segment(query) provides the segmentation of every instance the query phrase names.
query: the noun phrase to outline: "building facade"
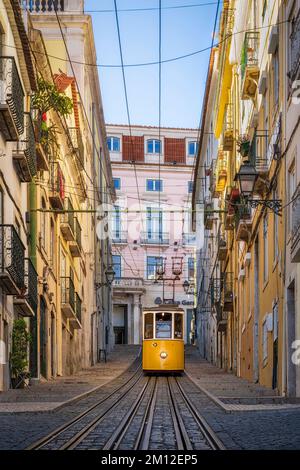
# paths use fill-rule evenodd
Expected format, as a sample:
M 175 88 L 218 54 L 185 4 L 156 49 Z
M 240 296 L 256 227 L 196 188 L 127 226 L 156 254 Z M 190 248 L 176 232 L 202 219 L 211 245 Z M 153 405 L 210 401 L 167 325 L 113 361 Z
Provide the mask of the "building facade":
M 299 68 L 299 55 L 295 46 L 299 31 L 296 26 L 299 10 L 299 2 L 260 2 L 248 1 L 245 9 L 238 8 L 235 1 L 225 1 L 220 19 L 219 44 L 214 56 L 217 78 L 207 82 L 207 93 L 215 103 L 204 110 L 203 127 L 213 123 L 213 130 L 217 145 L 210 152 L 212 163 L 201 180 L 205 159 L 206 143 L 200 146 L 198 169 L 195 173 L 194 207 L 198 209 L 194 222 L 194 228 L 199 222 L 204 224 L 206 242 L 197 262 L 200 266 L 208 259 L 210 266 L 206 271 L 208 278 L 206 285 L 198 276 L 198 290 L 197 323 L 203 325 L 201 352 L 218 365 L 248 379 L 276 389 L 281 393 L 298 394 L 296 366 L 293 362 L 293 348 L 298 337 L 297 286 L 297 256 L 293 257 L 292 240 L 297 240 L 297 167 L 298 109 L 292 102 L 292 91 Z M 214 319 L 215 328 L 208 328 L 205 315 Z M 207 199 L 203 201 L 203 186 L 198 181 L 205 181 Z M 203 298 L 208 298 L 209 308 L 204 310 Z M 213 344 L 217 353 L 210 353 Z M 287 77 L 293 75 L 289 83 Z M 213 252 L 215 257 L 211 262 Z
M 181 306 L 185 309 L 185 338 L 187 342 L 193 341 L 194 331 L 194 298 L 192 292 L 187 296 L 182 283 L 188 279 L 191 285 L 194 281 L 194 267 L 195 237 L 191 232 L 191 212 L 186 209 L 190 206 L 192 191 L 192 177 L 197 149 L 197 129 L 178 129 L 137 126 L 107 125 L 107 135 L 117 200 L 112 211 L 111 227 L 113 243 L 113 254 L 115 277 L 113 285 L 113 324 L 116 343 L 126 343 L 139 344 L 141 340 L 141 309 L 174 299 Z M 182 262 L 182 272 L 175 282 L 175 295 L 173 295 L 173 279 L 172 263 Z M 165 283 L 157 280 L 156 267 L 165 262 Z
M 112 262 L 110 239 L 97 236 L 98 215 L 101 204 L 114 199 L 114 194 L 97 68 L 87 68 L 82 64 L 96 62 L 96 57 L 91 18 L 83 13 L 83 2 L 69 1 L 57 2 L 58 17 L 54 10 L 54 2 L 48 2 L 48 8 L 42 9 L 34 2 L 6 2 L 1 9 L 3 37 L 3 44 L 15 47 L 13 58 L 10 50 L 2 49 L 1 60 L 2 71 L 1 80 L 1 138 L 6 157 L 1 162 L 3 181 L 1 187 L 2 226 L 1 247 L 1 285 L 3 292 L 1 335 L 4 358 L 2 366 L 1 389 L 7 389 L 10 385 L 13 323 L 17 319 L 25 316 L 31 337 L 29 348 L 29 370 L 32 381 L 71 374 L 98 361 L 100 349 L 110 350 L 111 344 L 111 289 L 105 274 Z M 69 61 L 76 60 L 81 63 L 75 66 Z M 9 98 L 11 93 L 17 96 L 13 99 Z

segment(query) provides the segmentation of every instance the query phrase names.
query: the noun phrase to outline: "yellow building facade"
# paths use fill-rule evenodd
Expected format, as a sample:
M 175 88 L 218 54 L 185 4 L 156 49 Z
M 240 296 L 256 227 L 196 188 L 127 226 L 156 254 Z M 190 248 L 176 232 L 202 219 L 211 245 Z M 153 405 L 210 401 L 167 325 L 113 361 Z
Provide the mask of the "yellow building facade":
M 275 389 L 280 393 L 287 393 L 286 363 L 287 359 L 285 274 L 286 270 L 286 223 L 287 211 L 285 205 L 289 203 L 287 196 L 285 154 L 285 126 L 287 34 L 286 7 L 285 2 L 251 0 L 245 3 L 245 8 L 241 9 L 238 1 L 225 1 L 220 19 L 219 38 L 216 55 L 215 86 L 207 91 L 213 96 L 211 105 L 203 119 L 213 122 L 215 146 L 212 152 L 213 164 L 202 177 L 210 189 L 208 203 L 201 200 L 202 189 L 196 179 L 200 173 L 195 178 L 194 203 L 198 219 L 203 217 L 206 237 L 210 239 L 215 255 L 215 264 L 209 272 L 208 289 L 210 300 L 210 313 L 215 319 L 215 329 L 207 337 L 200 328 L 198 338 L 206 344 L 206 352 L 212 343 L 216 342 L 216 354 L 215 363 L 250 380 Z M 203 325 L 204 311 L 199 300 L 198 313 L 198 325 Z M 198 299 L 206 296 L 198 282 Z M 202 164 L 206 164 L 200 150 L 198 158 Z M 207 247 L 201 256 L 210 258 Z M 252 190 L 247 193 L 246 188 L 249 184 Z

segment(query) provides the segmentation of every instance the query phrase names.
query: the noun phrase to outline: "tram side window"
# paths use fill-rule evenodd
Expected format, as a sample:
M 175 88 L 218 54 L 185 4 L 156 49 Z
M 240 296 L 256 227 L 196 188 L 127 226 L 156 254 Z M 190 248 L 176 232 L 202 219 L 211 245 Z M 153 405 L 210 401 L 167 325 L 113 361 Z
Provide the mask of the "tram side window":
M 157 339 L 161 338 L 166 339 L 171 339 L 172 335 L 172 314 L 163 312 L 164 313 L 156 313 L 156 337 Z
M 151 313 L 147 313 L 144 317 L 144 339 L 152 339 L 153 337 L 153 314 Z
M 177 339 L 182 339 L 183 337 L 183 315 L 181 314 L 175 313 L 174 326 L 174 338 Z

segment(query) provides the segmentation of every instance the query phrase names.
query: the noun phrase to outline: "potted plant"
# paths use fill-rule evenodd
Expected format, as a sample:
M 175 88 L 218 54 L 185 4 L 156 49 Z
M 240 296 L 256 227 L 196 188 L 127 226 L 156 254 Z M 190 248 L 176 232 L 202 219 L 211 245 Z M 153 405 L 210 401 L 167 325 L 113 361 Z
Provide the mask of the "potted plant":
M 12 334 L 12 350 L 10 359 L 11 373 L 11 380 L 13 388 L 23 388 L 26 380 L 29 376 L 27 371 L 28 365 L 28 347 L 31 339 L 29 334 L 27 330 L 27 326 L 25 320 L 21 318 L 14 321 L 13 329 Z
M 238 141 L 239 151 L 239 153 L 243 156 L 241 157 L 245 157 L 249 155 L 250 147 L 250 139 L 248 135 L 241 135 Z

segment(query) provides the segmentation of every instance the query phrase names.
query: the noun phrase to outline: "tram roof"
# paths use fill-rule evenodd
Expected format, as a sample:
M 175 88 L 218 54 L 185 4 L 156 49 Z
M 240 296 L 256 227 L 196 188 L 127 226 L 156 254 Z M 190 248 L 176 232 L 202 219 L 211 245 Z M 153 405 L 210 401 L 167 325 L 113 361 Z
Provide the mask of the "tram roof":
M 175 311 L 184 313 L 184 309 L 176 304 L 162 304 L 156 307 L 144 307 L 143 309 L 143 313 L 153 311 L 153 312 L 168 311 Z

